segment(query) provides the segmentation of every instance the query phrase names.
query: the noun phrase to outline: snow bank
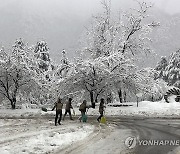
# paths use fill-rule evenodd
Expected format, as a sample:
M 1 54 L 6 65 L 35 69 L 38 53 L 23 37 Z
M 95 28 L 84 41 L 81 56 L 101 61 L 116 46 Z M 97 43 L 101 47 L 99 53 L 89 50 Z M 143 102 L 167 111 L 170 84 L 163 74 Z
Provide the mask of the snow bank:
M 142 117 L 176 117 L 174 118 L 180 117 L 180 104 L 179 102 L 171 101 L 171 103 L 165 103 L 165 101 L 164 100 L 157 102 L 143 101 L 138 103 L 138 108 L 136 102 L 132 102 L 124 103 L 132 106 L 124 107 L 126 106 L 118 107 L 107 106 L 105 110 L 105 115 L 110 116 L 125 116 Z M 89 115 L 98 115 L 98 108 L 96 109 L 90 109 L 88 112 Z M 170 99 L 174 100 L 173 98 Z
M 106 109 L 107 115 L 114 115 L 119 116 L 117 115 L 126 116 L 137 116 L 154 117 L 162 117 L 171 116 L 175 117 L 180 116 L 180 103 L 171 103 L 171 104 L 160 102 L 153 102 L 143 101 L 138 104 L 138 108 L 136 105 L 136 103 L 132 103 L 133 106 L 127 107 L 120 107 L 113 109 L 112 108 L 112 107 Z

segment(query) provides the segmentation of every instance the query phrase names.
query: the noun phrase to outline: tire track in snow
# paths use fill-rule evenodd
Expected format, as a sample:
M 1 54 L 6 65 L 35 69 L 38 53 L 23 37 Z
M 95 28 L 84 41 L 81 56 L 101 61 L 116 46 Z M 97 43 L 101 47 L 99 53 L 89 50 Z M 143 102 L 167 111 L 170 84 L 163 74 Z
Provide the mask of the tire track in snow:
M 53 132 L 56 131 L 61 131 L 62 134 L 66 132 L 66 129 L 59 128 L 55 128 L 53 129 L 48 129 L 36 132 L 32 131 L 27 133 L 27 132 L 22 133 L 15 135 L 9 136 L 5 138 L 1 138 L 0 141 L 0 145 L 4 144 L 5 143 L 14 141 L 26 138 L 28 138 L 42 134 L 47 133 Z
M 95 145 L 98 141 L 103 140 L 104 140 L 113 133 L 114 129 L 115 129 L 114 124 L 108 125 L 103 125 L 95 123 L 93 124 L 96 126 L 94 132 L 87 137 L 83 140 L 70 145 L 70 146 L 67 147 L 63 149 L 56 150 L 53 154 L 70 154 L 83 153 L 81 152 L 86 151 L 88 145 L 88 147 L 93 147 L 93 145 Z
M 0 135 L 0 147 L 1 147 L 6 143 L 19 141 L 28 138 L 46 133 L 55 132 L 61 132 L 62 134 L 66 132 L 66 126 L 64 129 L 63 125 L 55 127 L 53 122 L 51 121 L 52 122 L 47 125 L 47 119 L 45 120 L 39 119 L 41 120 L 33 120 L 33 124 L 32 122 L 31 124 L 32 120 L 28 119 L 24 119 L 26 120 L 22 120 L 19 124 L 19 120 L 15 120 L 11 121 L 10 122 L 5 124 L 5 125 L 0 127 L 1 128 Z M 67 129 L 73 129 L 74 126 L 71 126 Z M 18 124 L 13 124 L 17 122 Z

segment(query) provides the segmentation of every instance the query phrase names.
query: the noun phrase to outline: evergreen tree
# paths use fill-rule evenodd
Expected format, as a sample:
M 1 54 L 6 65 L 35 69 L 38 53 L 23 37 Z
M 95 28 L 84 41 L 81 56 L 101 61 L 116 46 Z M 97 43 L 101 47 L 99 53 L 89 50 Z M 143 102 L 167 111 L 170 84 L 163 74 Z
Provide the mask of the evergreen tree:
M 15 63 L 18 62 L 16 63 L 21 63 L 25 62 L 25 58 L 27 55 L 27 49 L 28 51 L 27 46 L 21 37 L 20 39 L 18 39 L 16 40 L 14 45 L 12 47 L 12 59 Z
M 170 85 L 174 85 L 180 87 L 179 81 L 180 77 L 180 50 L 177 51 L 171 54 L 170 59 L 168 65 L 165 70 L 165 76 L 167 79 L 168 84 Z
M 0 61 L 6 61 L 8 58 L 8 56 L 6 52 L 5 51 L 4 47 L 3 46 L 0 50 Z
M 62 52 L 62 57 L 60 65 L 58 66 L 57 67 L 55 74 L 55 76 L 60 76 L 58 77 L 63 78 L 67 76 L 67 72 L 68 73 L 71 66 L 71 65 L 67 57 L 65 49 L 63 49 Z
M 49 49 L 46 42 L 44 41 L 41 41 L 37 42 L 37 43 L 35 47 L 35 50 L 34 50 L 36 58 L 38 59 L 38 63 L 39 67 L 43 72 L 48 70 L 49 68 L 50 65 L 51 67 L 50 62 Z
M 69 63 L 68 59 L 67 58 L 65 49 L 63 49 L 62 54 L 63 57 L 61 61 L 62 65 L 68 65 Z
M 165 70 L 168 64 L 168 62 L 166 58 L 167 57 L 161 57 L 161 61 L 159 62 L 158 63 L 156 67 L 155 68 L 156 72 L 155 75 L 155 79 L 162 78 L 160 79 L 167 80 L 164 73 L 165 73 Z
M 59 70 L 62 77 L 65 77 L 67 74 L 69 70 L 70 66 L 70 61 L 69 63 L 68 59 L 66 55 L 66 52 L 63 48 L 62 55 L 64 57 L 62 57 L 60 70 Z

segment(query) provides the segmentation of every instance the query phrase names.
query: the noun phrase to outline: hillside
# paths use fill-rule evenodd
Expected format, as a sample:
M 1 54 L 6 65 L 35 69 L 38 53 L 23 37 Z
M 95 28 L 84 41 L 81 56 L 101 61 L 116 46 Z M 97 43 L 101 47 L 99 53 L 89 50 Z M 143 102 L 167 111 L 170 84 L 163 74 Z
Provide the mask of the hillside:
M 78 41 L 81 35 L 85 30 L 84 26 L 87 26 L 91 17 L 91 15 L 96 13 L 100 8 L 97 1 L 93 1 L 94 5 L 89 0 L 85 2 L 81 0 L 77 2 L 72 2 L 68 3 L 64 1 L 53 0 L 53 3 L 47 0 L 38 0 L 40 1 L 30 0 L 25 1 L 21 0 L 13 0 L 5 2 L 1 1 L 0 12 L 1 16 L 0 25 L 0 46 L 5 46 L 5 48 L 9 48 L 14 42 L 17 38 L 22 37 L 30 44 L 34 44 L 40 39 L 45 39 L 48 43 L 51 53 L 52 58 L 58 62 L 60 58 L 62 49 L 65 48 L 69 52 L 68 55 L 72 59 L 75 55 L 75 51 L 78 46 Z M 161 26 L 154 31 L 152 35 L 152 46 L 157 56 L 153 57 L 148 56 L 150 65 L 154 65 L 159 59 L 160 55 L 170 55 L 170 53 L 176 50 L 180 47 L 180 33 L 179 29 L 180 21 L 180 14 L 170 15 L 156 8 L 155 7 L 151 13 L 152 19 L 156 18 L 157 21 L 160 21 Z M 145 60 L 144 64 L 147 64 L 147 60 Z M 114 3 L 118 3 L 116 0 Z

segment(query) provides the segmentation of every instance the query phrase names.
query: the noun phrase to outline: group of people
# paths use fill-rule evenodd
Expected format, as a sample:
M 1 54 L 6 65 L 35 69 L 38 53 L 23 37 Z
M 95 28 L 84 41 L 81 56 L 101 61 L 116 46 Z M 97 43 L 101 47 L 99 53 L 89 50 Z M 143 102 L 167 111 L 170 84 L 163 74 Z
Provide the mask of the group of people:
M 55 122 L 55 126 L 57 126 L 57 122 L 60 126 L 61 125 L 62 113 L 63 105 L 62 101 L 60 97 L 58 97 L 57 101 L 56 101 L 54 106 L 52 110 L 52 112 L 55 108 L 56 109 Z M 69 114 L 70 120 L 73 120 L 71 112 L 71 109 L 73 109 L 72 104 L 72 98 L 69 98 L 67 102 L 66 101 L 65 113 L 63 117 L 63 121 L 64 120 L 66 115 L 67 115 L 68 112 Z M 87 105 L 87 101 L 85 100 L 84 99 L 82 103 L 79 107 L 79 111 L 81 112 L 81 117 L 80 115 L 79 119 L 81 123 L 82 118 L 86 113 L 87 109 L 91 108 L 89 107 L 92 107 Z M 104 104 L 104 100 L 105 99 L 101 98 L 99 107 L 99 111 L 100 115 L 97 119 L 98 123 L 99 121 L 100 123 L 101 117 L 103 117 L 105 105 Z M 58 118 L 59 116 L 59 120 Z
M 62 113 L 63 104 L 61 99 L 59 96 L 58 99 L 55 104 L 52 110 L 52 112 L 55 108 L 56 110 L 55 123 L 56 127 L 58 122 L 59 125 L 61 125 Z M 73 109 L 71 102 L 72 102 L 72 98 L 69 98 L 66 104 L 65 111 L 65 115 L 64 113 L 63 119 L 64 121 L 64 119 L 67 114 L 68 112 L 69 114 L 69 116 L 71 120 L 73 120 L 72 117 L 71 113 L 71 109 Z M 60 116 L 58 120 L 58 118 L 59 114 Z

